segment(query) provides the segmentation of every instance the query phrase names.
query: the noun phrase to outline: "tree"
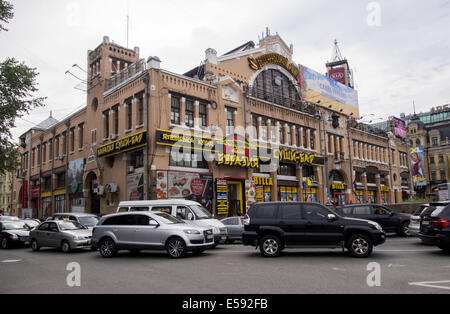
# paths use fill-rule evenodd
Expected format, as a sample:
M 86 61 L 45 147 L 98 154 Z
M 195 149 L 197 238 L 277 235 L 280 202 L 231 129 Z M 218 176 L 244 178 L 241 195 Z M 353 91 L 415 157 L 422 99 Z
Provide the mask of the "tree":
M 31 68 L 13 58 L 8 58 L 0 63 L 0 174 L 14 170 L 18 167 L 19 157 L 17 146 L 12 140 L 11 129 L 15 127 L 15 119 L 29 113 L 32 108 L 43 106 L 44 97 L 37 98 L 33 98 L 33 94 L 37 91 L 37 84 L 36 80 L 38 73 L 35 68 Z M 13 6 L 7 1 L 0 0 L 0 22 L 8 23 L 8 20 L 13 17 Z M 0 31 L 7 31 L 0 23 Z

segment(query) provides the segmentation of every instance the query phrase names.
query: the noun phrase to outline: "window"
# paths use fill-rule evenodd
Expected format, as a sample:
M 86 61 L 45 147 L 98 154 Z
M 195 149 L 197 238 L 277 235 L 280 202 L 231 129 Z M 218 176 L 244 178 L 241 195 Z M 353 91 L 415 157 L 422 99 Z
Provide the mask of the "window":
M 199 106 L 199 126 L 202 127 L 207 127 L 207 104 L 205 103 L 200 103 Z
M 295 176 L 296 174 L 296 168 L 295 164 L 290 164 L 280 163 L 278 168 L 277 173 L 278 175 Z
M 226 110 L 226 134 L 229 135 L 234 133 L 234 128 L 235 124 L 234 117 L 236 110 L 237 109 L 227 107 Z
M 191 100 L 186 100 L 185 113 L 185 122 L 186 126 L 191 127 L 195 126 L 194 125 L 194 102 Z
M 130 207 L 130 210 L 128 211 L 149 211 L 149 207 L 145 207 L 139 206 L 137 207 Z
M 250 217 L 254 217 L 262 219 L 267 219 L 276 218 L 278 214 L 278 205 L 274 204 L 266 204 L 268 205 L 263 205 L 255 206 L 253 210 L 249 213 Z
M 172 95 L 171 98 L 171 123 L 174 124 L 180 124 L 180 98 L 176 96 Z
M 331 213 L 328 209 L 321 207 L 323 206 L 312 204 L 304 204 L 303 207 L 303 215 L 304 219 L 308 220 L 319 221 L 327 220 L 328 218 L 328 214 L 332 214 Z
M 176 216 L 178 219 L 187 220 L 194 220 L 194 215 L 190 209 L 184 206 L 178 206 L 177 209 Z
M 233 218 L 229 218 L 222 221 L 224 225 L 229 225 L 233 226 L 234 225 L 238 225 L 240 224 L 239 219 L 238 217 L 231 217 Z
M 141 95 L 137 98 L 138 106 L 138 123 L 139 125 L 143 125 L 144 123 L 144 100 L 143 95 Z
M 119 133 L 119 105 L 116 105 L 112 107 L 113 117 L 113 134 L 118 135 Z
M 151 211 L 157 211 L 166 213 L 171 214 L 171 212 L 172 208 L 169 206 L 164 206 L 160 207 L 156 206 L 151 208 Z
M 444 156 L 443 155 L 439 155 L 438 158 L 438 160 L 440 164 L 443 163 L 444 163 Z
M 43 158 L 42 162 L 45 163 L 46 163 L 47 151 L 47 143 L 43 143 L 42 146 L 43 153 L 42 154 L 42 158 Z
M 292 204 L 284 204 L 282 205 L 281 206 L 284 220 L 285 219 L 298 219 L 298 220 L 302 219 L 301 210 L 301 209 L 300 205 Z
M 353 208 L 353 214 L 356 215 L 371 215 L 371 210 L 369 206 L 358 206 Z
M 285 143 L 284 128 L 281 124 L 277 124 L 277 126 L 279 133 L 279 143 L 283 144 Z
M 144 158 L 143 151 L 141 150 L 139 151 L 133 152 L 129 155 L 131 155 L 131 166 L 133 166 L 135 168 L 142 168 L 144 165 Z
M 258 123 L 257 118 L 256 116 L 252 116 L 252 137 L 253 139 L 257 139 L 258 137 Z
M 65 212 L 65 195 L 58 195 L 56 196 L 55 197 L 55 212 L 57 213 L 61 213 Z
M 436 137 L 432 137 L 432 145 L 434 146 L 438 145 L 438 138 Z
M 109 133 L 110 129 L 109 120 L 110 110 L 107 110 L 103 112 L 104 124 L 104 138 L 107 139 L 109 138 Z
M 125 101 L 126 105 L 127 117 L 127 123 L 126 128 L 127 130 L 131 130 L 132 128 L 132 108 L 133 104 L 130 97 L 130 99 L 129 99 Z
M 78 125 L 78 131 L 79 135 L 78 142 L 79 143 L 78 148 L 81 149 L 83 148 L 84 134 L 84 125 L 83 123 Z
M 203 157 L 203 153 L 199 152 L 183 153 L 183 151 L 173 151 L 170 153 L 169 166 L 187 167 L 200 168 L 207 168 L 207 166 L 206 162 Z
M 70 129 L 70 152 L 73 152 L 75 149 L 75 129 L 74 127 Z
M 315 133 L 312 129 L 310 132 L 310 147 L 313 151 L 315 148 L 315 139 L 314 137 Z
M 445 180 L 446 179 L 446 175 L 444 170 L 440 170 L 440 180 Z
M 431 156 L 430 159 L 430 164 L 434 165 L 435 163 L 435 161 L 434 156 Z
M 127 212 L 129 210 L 128 207 L 120 207 L 118 212 Z
M 137 215 L 136 218 L 137 218 L 136 225 L 144 226 L 148 226 L 150 222 L 150 220 L 151 220 L 149 216 L 143 215 Z
M 64 188 L 65 186 L 65 177 L 66 173 L 64 172 L 56 174 L 56 182 L 57 188 Z
M 374 206 L 374 214 L 377 215 L 383 215 L 385 216 L 390 215 L 390 212 L 384 208 L 380 206 Z
M 293 144 L 292 141 L 292 130 L 291 126 L 287 126 L 287 141 L 288 145 L 292 145 Z
M 303 136 L 302 140 L 303 142 L 303 146 L 304 148 L 308 148 L 309 147 L 308 142 L 307 133 L 307 129 L 303 129 Z

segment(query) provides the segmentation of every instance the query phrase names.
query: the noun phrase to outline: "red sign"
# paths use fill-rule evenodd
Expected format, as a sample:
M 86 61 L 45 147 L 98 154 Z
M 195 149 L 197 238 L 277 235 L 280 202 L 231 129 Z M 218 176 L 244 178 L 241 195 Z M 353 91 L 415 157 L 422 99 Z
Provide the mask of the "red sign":
M 329 70 L 328 73 L 329 77 L 343 84 L 345 84 L 345 68 L 341 67 L 337 68 L 334 68 Z
M 22 203 L 22 207 L 28 207 L 28 182 L 27 180 L 23 180 L 22 183 L 22 197 L 21 201 Z
M 205 185 L 202 179 L 198 178 L 195 178 L 191 180 L 191 182 L 190 186 L 192 194 L 197 195 L 202 195 Z
M 39 187 L 32 187 L 31 190 L 31 199 L 34 199 L 39 198 Z

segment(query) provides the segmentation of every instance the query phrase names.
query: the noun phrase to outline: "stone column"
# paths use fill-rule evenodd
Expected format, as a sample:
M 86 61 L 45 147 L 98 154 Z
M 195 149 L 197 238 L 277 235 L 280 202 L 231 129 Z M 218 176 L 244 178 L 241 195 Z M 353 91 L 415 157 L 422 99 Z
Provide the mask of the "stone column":
M 377 191 L 376 201 L 379 205 L 381 202 L 381 185 L 380 174 L 376 174 L 376 179 Z
M 314 168 L 314 175 L 318 183 L 317 192 L 317 198 L 318 202 L 324 204 L 326 203 L 328 199 L 328 194 L 326 199 L 324 199 L 324 189 L 325 191 L 327 190 L 325 182 L 322 182 L 322 175 L 321 171 L 324 171 L 324 167 L 320 167 L 316 166 Z
M 297 137 L 298 135 L 296 131 L 296 127 L 297 126 L 293 125 L 291 127 L 291 137 L 292 145 L 296 147 L 297 147 Z
M 298 134 L 299 138 L 299 145 L 302 149 L 303 148 L 305 147 L 305 143 L 303 143 L 303 135 L 304 129 L 305 128 L 301 127 L 300 126 Z
M 305 148 L 309 148 L 310 150 L 311 146 L 311 138 L 310 133 L 311 135 L 311 131 L 312 130 L 308 129 L 306 131 L 306 139 Z
M 330 151 L 330 152 L 334 157 L 335 151 L 334 147 L 335 147 L 334 135 L 330 135 L 329 145 Z
M 271 187 L 271 201 L 278 201 L 278 187 L 277 176 L 277 172 L 275 171 L 270 173 L 270 178 L 271 176 L 273 184 Z
M 269 118 L 266 122 L 267 134 L 266 138 L 265 140 L 270 142 L 271 141 L 271 137 L 272 127 L 276 127 L 273 125 L 272 126 L 272 122 Z
M 285 123 L 283 127 L 284 137 L 284 143 L 281 144 L 290 145 L 288 137 L 288 129 L 289 127 L 287 123 Z
M 194 128 L 200 128 L 199 113 L 199 101 L 196 100 L 194 103 Z

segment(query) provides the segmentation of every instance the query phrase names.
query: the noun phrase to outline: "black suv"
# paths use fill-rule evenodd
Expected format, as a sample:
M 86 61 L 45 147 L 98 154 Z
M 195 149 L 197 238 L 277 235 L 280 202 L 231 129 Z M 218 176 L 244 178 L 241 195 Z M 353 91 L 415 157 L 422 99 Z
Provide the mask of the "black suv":
M 366 257 L 370 255 L 374 246 L 385 243 L 385 234 L 380 225 L 374 222 L 365 220 L 340 217 L 322 205 L 314 203 L 290 202 L 272 202 L 270 203 L 261 203 L 252 205 L 248 212 L 244 217 L 244 231 L 242 239 L 244 245 L 259 246 L 262 256 L 271 257 L 278 256 L 284 248 L 302 248 L 306 247 L 329 248 L 347 248 L 351 255 L 357 257 Z
M 383 205 L 377 204 L 356 204 L 352 205 L 347 205 L 337 209 L 337 213 L 342 216 L 369 220 L 374 221 L 380 224 L 384 231 L 397 233 L 398 235 L 405 236 L 410 236 L 409 227 L 411 215 L 410 214 L 396 213 L 391 209 Z
M 445 206 L 430 206 L 430 210 L 427 209 L 422 218 L 421 221 L 419 237 L 421 238 L 423 242 L 436 245 L 440 248 L 445 251 L 450 252 L 450 204 Z

